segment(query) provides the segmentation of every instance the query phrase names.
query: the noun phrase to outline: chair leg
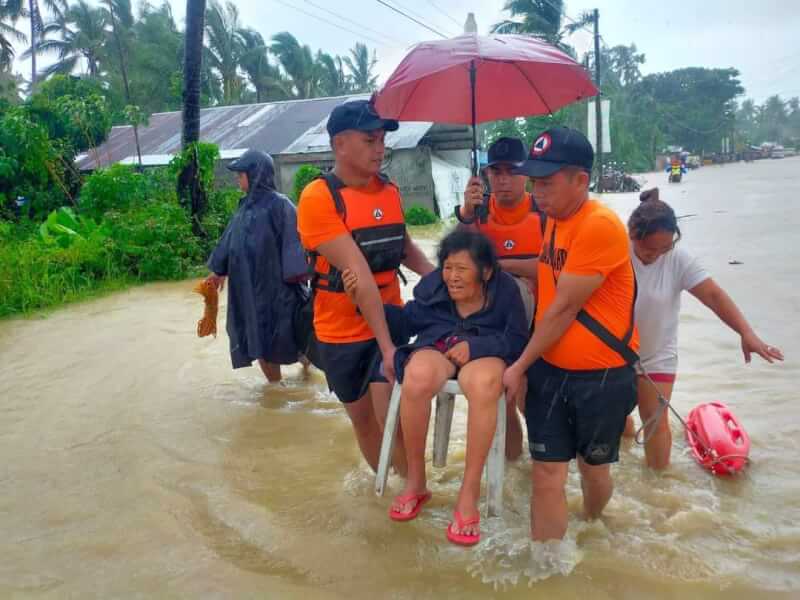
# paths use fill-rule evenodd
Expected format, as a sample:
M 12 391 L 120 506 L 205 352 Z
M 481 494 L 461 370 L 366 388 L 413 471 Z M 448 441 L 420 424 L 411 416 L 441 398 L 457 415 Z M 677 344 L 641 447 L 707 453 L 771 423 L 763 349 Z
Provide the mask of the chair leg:
M 455 397 L 452 394 L 440 392 L 436 398 L 436 408 L 434 429 L 433 450 L 433 465 L 438 468 L 446 466 L 447 453 L 454 410 Z
M 401 386 L 396 382 L 393 388 L 387 413 L 380 452 L 379 461 L 375 482 L 375 491 L 378 496 L 382 496 L 385 488 L 388 475 L 389 468 L 391 464 L 399 419 L 399 414 L 401 390 Z
M 501 394 L 498 403 L 496 430 L 486 463 L 487 485 L 486 489 L 487 499 L 487 517 L 500 516 L 502 509 L 504 473 L 505 463 L 506 421 L 506 403 L 505 394 Z

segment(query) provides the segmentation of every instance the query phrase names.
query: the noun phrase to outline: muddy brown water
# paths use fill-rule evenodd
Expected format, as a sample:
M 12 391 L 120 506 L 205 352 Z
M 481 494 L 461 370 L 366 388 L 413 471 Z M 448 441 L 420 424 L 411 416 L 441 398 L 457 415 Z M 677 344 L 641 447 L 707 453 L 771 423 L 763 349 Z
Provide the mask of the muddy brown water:
M 677 429 L 672 467 L 661 475 L 644 469 L 642 449 L 627 442 L 615 471 L 616 493 L 601 522 L 581 522 L 578 478 L 572 471 L 567 489 L 572 513 L 568 541 L 556 551 L 527 543 L 530 462 L 525 458 L 507 468 L 504 517 L 483 522 L 483 543 L 471 551 L 453 547 L 444 538 L 464 459 L 464 406 L 459 401 L 447 468 L 429 470 L 434 499 L 415 522 L 395 525 L 386 515 L 390 495 L 400 489 L 401 481 L 391 478 L 387 498 L 374 497 L 372 474 L 360 459 L 346 416 L 317 373 L 304 382 L 297 367 L 288 367 L 283 385 L 266 385 L 258 369 L 230 370 L 226 337 L 198 340 L 193 330 L 202 308 L 191 282 L 149 285 L 38 317 L 0 322 L 0 597 L 457 598 L 795 598 L 800 597 L 800 430 L 797 383 L 800 348 L 800 216 L 800 158 L 693 170 L 680 185 L 668 185 L 663 174 L 647 175 L 681 214 L 695 214 L 683 220 L 684 240 L 739 303 L 763 338 L 783 348 L 788 360 L 783 365 L 743 364 L 737 338 L 693 298 L 685 297 L 681 321 L 681 366 L 673 404 L 684 414 L 697 403 L 719 399 L 729 403 L 752 436 L 752 468 L 732 481 L 709 476 L 693 462 Z M 634 194 L 604 197 L 624 218 L 637 203 Z

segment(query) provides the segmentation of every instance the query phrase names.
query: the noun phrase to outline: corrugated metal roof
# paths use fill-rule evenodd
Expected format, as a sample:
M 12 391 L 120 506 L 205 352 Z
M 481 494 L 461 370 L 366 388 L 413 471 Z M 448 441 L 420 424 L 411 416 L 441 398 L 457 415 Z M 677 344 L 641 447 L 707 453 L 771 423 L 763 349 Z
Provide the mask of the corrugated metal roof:
M 361 95 L 209 108 L 201 110 L 200 140 L 217 144 L 222 152 L 253 148 L 275 155 L 326 151 L 330 149 L 325 128 L 328 116 L 334 107 L 350 99 L 369 97 Z M 180 111 L 152 114 L 148 125 L 138 128 L 142 155 L 172 156 L 180 150 L 182 124 Z M 136 156 L 132 126 L 118 126 L 112 128 L 108 138 L 96 151 L 91 150 L 76 158 L 78 170 L 92 170 L 110 165 Z M 414 147 L 431 127 L 432 123 L 401 123 L 399 131 L 387 135 L 387 146 L 396 149 Z

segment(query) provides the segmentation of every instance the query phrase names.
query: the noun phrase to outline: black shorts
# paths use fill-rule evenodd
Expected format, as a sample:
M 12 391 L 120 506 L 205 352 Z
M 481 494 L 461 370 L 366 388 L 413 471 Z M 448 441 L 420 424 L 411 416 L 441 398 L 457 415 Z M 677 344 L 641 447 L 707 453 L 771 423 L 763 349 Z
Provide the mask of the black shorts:
M 561 369 L 540 360 L 528 371 L 529 382 L 526 403 L 526 420 L 531 456 L 537 461 L 567 462 L 579 455 L 591 466 L 617 462 L 619 455 L 619 447 L 627 416 L 635 407 L 637 400 L 637 377 L 633 368 L 625 367 L 588 371 L 573 371 Z
M 373 382 L 388 382 L 380 373 L 382 358 L 376 339 L 366 341 L 346 343 L 335 343 L 317 342 L 320 361 L 325 374 L 329 389 L 344 403 L 350 403 L 356 401 L 367 393 L 369 384 Z

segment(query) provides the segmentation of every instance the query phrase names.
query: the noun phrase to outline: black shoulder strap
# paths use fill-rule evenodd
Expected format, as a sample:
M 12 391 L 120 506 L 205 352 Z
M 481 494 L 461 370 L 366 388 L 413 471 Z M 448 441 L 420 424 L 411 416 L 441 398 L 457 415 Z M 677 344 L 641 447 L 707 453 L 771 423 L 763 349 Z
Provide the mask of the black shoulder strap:
M 341 194 L 341 190 L 346 186 L 338 177 L 331 172 L 320 174 L 318 178 L 324 180 L 333 199 L 337 213 L 344 219 L 346 216 L 346 205 Z
M 589 330 L 593 334 L 623 358 L 630 367 L 639 362 L 640 358 L 638 354 L 634 351 L 628 345 L 633 334 L 635 323 L 635 306 L 638 293 L 638 284 L 634 273 L 634 290 L 629 327 L 625 335 L 621 340 L 615 336 L 603 325 L 582 308 L 576 316 L 576 320 Z
M 531 206 L 531 211 L 538 214 L 540 222 L 540 228 L 542 237 L 543 237 L 546 229 L 547 221 L 547 216 L 538 206 L 534 197 L 532 193 L 530 194 Z

